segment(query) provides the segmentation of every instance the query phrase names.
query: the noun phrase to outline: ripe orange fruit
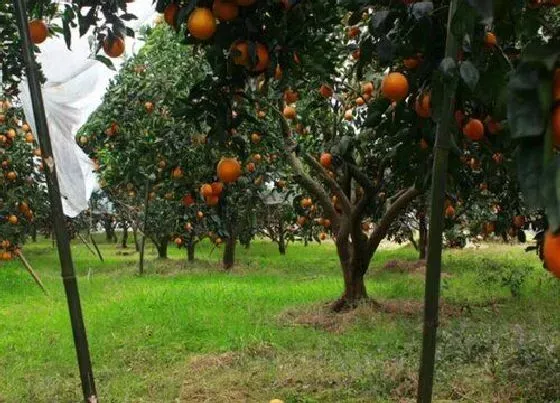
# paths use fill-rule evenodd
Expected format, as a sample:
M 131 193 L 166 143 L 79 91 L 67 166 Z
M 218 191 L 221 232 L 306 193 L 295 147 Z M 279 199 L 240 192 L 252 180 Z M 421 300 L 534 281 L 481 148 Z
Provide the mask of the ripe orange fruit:
M 363 83 L 361 87 L 362 95 L 366 94 L 370 96 L 373 92 L 374 90 L 374 86 L 372 82 L 370 80 L 369 82 Z
M 235 0 L 237 5 L 240 6 L 249 6 L 254 4 L 257 0 Z
M 287 119 L 295 119 L 297 115 L 296 110 L 294 107 L 286 106 L 283 111 L 283 116 Z
M 258 144 L 261 140 L 261 138 L 260 134 L 256 133 L 253 133 L 251 136 L 251 142 L 254 144 Z
M 154 108 L 154 104 L 152 102 L 148 101 L 146 103 L 145 101 L 144 107 L 147 113 L 151 113 L 152 112 Z
M 39 148 L 37 148 L 33 150 L 33 155 L 37 157 L 39 157 L 43 154 L 41 154 L 41 149 Z
M 198 211 L 196 214 L 197 218 L 200 220 L 204 217 L 204 213 L 202 211 Z
M 211 185 L 213 195 L 219 195 L 222 193 L 223 189 L 223 184 L 220 182 L 213 182 Z
M 7 137 L 3 135 L 0 135 L 0 144 L 5 144 L 7 141 Z
M 13 139 L 15 138 L 17 133 L 16 133 L 15 129 L 11 128 L 6 131 L 6 135 L 9 139 Z
M 322 97 L 327 98 L 328 98 L 332 97 L 333 93 L 333 91 L 331 87 L 325 84 L 321 85 L 321 86 L 319 91 Z
M 323 241 L 327 239 L 327 234 L 325 232 L 321 232 L 319 237 L 321 241 L 322 240 Z
M 181 167 L 175 167 L 172 172 L 172 178 L 177 179 L 182 178 L 183 176 L 183 171 Z
M 453 218 L 455 215 L 455 210 L 453 206 L 451 205 L 449 205 L 445 210 L 445 217 L 449 219 Z
M 353 38 L 359 35 L 361 32 L 360 28 L 357 26 L 353 26 L 348 28 L 348 34 L 349 38 Z
M 214 34 L 217 28 L 217 25 L 213 14 L 210 9 L 203 7 L 196 7 L 190 15 L 187 23 L 187 27 L 192 36 L 200 40 L 207 40 L 211 38 Z
M 231 45 L 230 52 L 232 56 L 233 64 L 247 66 L 249 62 L 249 56 L 248 43 L 245 41 L 236 41 Z
M 428 91 L 428 93 L 420 94 L 417 99 L 415 105 L 415 110 L 418 116 L 425 118 L 429 118 L 430 117 L 432 113 L 431 108 L 431 95 Z
M 110 39 L 109 38 L 105 39 L 103 47 L 105 52 L 109 57 L 114 58 L 121 56 L 125 50 L 125 41 L 119 37 L 114 38 Z
M 219 195 L 210 195 L 206 197 L 206 203 L 210 206 L 214 206 L 218 204 L 219 202 Z
M 266 116 L 266 112 L 263 110 L 259 110 L 257 113 L 258 118 L 260 119 L 264 119 Z
M 554 73 L 553 84 L 553 101 L 559 101 L 560 99 L 560 68 L 557 68 Z
M 557 106 L 554 110 L 552 114 L 552 122 L 551 120 L 553 135 L 553 141 L 555 146 L 560 147 L 560 106 Z
M 216 17 L 222 21 L 231 21 L 238 17 L 239 11 L 238 5 L 230 1 L 224 0 L 214 0 L 212 8 L 213 13 Z
M 174 242 L 178 247 L 182 245 L 183 244 L 183 240 L 179 237 L 178 237 L 174 239 Z
M 10 181 L 15 181 L 17 177 L 17 176 L 16 172 L 12 171 L 11 171 L 6 174 L 6 178 Z
M 284 99 L 288 104 L 296 102 L 298 99 L 298 93 L 290 88 L 289 88 L 284 91 Z
M 11 251 L 5 251 L 0 254 L 0 260 L 8 261 L 12 259 L 12 255 Z
M 103 49 L 107 55 L 107 56 L 115 58 L 120 56 L 124 53 L 125 47 L 124 39 L 120 38 L 121 37 L 117 37 L 110 40 L 108 37 L 103 44 Z
M 394 72 L 388 74 L 383 80 L 381 86 L 381 91 L 385 97 L 389 99 L 394 102 L 397 102 L 406 98 L 409 90 L 409 86 L 407 78 L 401 73 Z
M 300 216 L 297 219 L 297 224 L 301 226 L 305 225 L 306 221 L 307 221 L 306 217 Z
M 28 23 L 28 28 L 30 36 L 31 42 L 36 45 L 43 43 L 46 39 L 48 35 L 48 28 L 45 22 L 41 20 L 33 20 Z
M 33 133 L 28 132 L 25 136 L 24 140 L 25 140 L 26 143 L 33 143 L 34 139 L 33 135 L 31 134 Z
M 193 197 L 190 193 L 183 196 L 182 200 L 182 204 L 186 207 L 188 207 L 194 204 L 194 199 Z
M 344 115 L 344 119 L 350 121 L 353 119 L 353 113 L 352 109 L 349 109 L 345 111 Z
M 189 222 L 187 222 L 186 224 L 185 222 L 184 229 L 189 232 L 190 231 L 192 230 L 192 224 Z
M 200 192 L 203 197 L 211 196 L 213 194 L 213 190 L 211 185 L 207 183 L 205 184 L 203 184 L 200 189 Z
M 12 214 L 8 216 L 8 222 L 13 225 L 16 225 L 18 222 L 18 217 Z
M 266 70 L 268 68 L 270 60 L 269 57 L 269 53 L 265 45 L 261 44 L 262 43 L 257 43 L 256 46 L 256 55 L 257 63 L 252 69 L 252 71 L 258 72 L 262 72 Z
M 484 127 L 482 123 L 479 119 L 473 119 L 471 118 L 463 128 L 463 134 L 467 137 L 473 141 L 477 141 L 481 140 L 484 136 Z
M 220 180 L 225 183 L 230 183 L 234 182 L 238 179 L 241 174 L 241 166 L 239 162 L 236 158 L 231 158 L 223 157 L 220 161 L 217 167 L 217 173 Z
M 495 34 L 491 32 L 487 32 L 484 37 L 484 42 L 487 46 L 492 47 L 496 46 L 497 44 L 497 38 Z
M 328 219 L 324 219 L 322 223 L 323 227 L 328 228 L 331 226 L 331 221 Z
M 358 97 L 356 100 L 357 107 L 358 106 L 363 106 L 365 103 L 365 99 L 364 101 L 363 97 Z
M 323 153 L 320 158 L 320 162 L 323 167 L 327 168 L 331 166 L 332 162 L 332 154 L 328 153 Z
M 247 172 L 251 173 L 255 172 L 256 168 L 255 164 L 252 162 L 251 162 L 246 165 Z
M 164 13 L 164 19 L 167 24 L 171 26 L 175 26 L 175 18 L 179 10 L 179 6 L 175 3 L 171 3 L 165 8 Z
M 406 69 L 411 70 L 412 70 L 416 69 L 419 65 L 419 61 L 418 59 L 414 57 L 412 57 L 404 59 L 403 63 Z
M 560 278 L 560 235 L 555 235 L 549 230 L 545 236 L 544 249 L 544 257 L 546 265 L 549 271 L 557 277 Z
M 22 202 L 18 204 L 18 211 L 22 213 L 29 211 L 29 207 L 28 203 L 24 202 Z

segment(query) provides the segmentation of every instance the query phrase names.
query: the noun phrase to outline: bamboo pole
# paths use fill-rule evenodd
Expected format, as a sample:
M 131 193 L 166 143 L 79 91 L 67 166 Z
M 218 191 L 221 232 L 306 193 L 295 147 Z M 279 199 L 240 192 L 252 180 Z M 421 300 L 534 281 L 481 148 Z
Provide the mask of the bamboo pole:
M 448 157 L 451 140 L 449 131 L 453 113 L 455 88 L 448 80 L 444 85 L 442 97 L 442 113 L 436 129 L 436 139 L 434 151 L 434 159 L 432 175 L 431 204 L 429 227 L 426 276 L 425 285 L 425 298 L 422 354 L 420 363 L 417 402 L 422 403 L 428 403 L 432 401 L 438 319 L 442 253 L 442 236 L 444 224 L 444 210 L 446 181 L 448 166 Z M 459 0 L 451 0 L 449 8 L 445 57 L 456 59 L 456 42 L 451 31 L 451 24 Z
M 45 295 L 49 296 L 49 294 L 41 280 L 27 260 L 24 256 L 21 251 L 18 251 L 17 254 L 18 257 L 22 263 L 26 270 L 32 277 L 36 284 L 41 288 Z
M 97 402 L 97 396 L 86 331 L 83 319 L 78 286 L 72 259 L 69 236 L 65 224 L 60 192 L 53 155 L 51 142 L 44 107 L 39 73 L 29 33 L 27 27 L 27 16 L 25 0 L 13 0 L 15 15 L 22 43 L 22 48 L 27 78 L 32 102 L 37 134 L 41 148 L 50 202 L 54 232 L 56 237 L 61 269 L 61 274 L 66 294 L 74 340 L 76 350 L 84 400 L 88 402 Z

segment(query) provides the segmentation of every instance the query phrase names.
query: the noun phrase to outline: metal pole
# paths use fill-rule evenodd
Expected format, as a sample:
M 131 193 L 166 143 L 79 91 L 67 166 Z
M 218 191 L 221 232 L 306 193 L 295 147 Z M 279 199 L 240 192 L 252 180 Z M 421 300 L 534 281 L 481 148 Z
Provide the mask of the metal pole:
M 74 340 L 78 361 L 84 401 L 89 402 L 97 402 L 97 396 L 90 357 L 86 331 L 84 324 L 77 281 L 72 260 L 69 235 L 66 229 L 58 180 L 56 174 L 56 169 L 48 127 L 45 114 L 39 74 L 27 26 L 27 16 L 25 0 L 13 0 L 16 20 L 20 34 L 27 78 L 31 97 L 38 139 L 40 143 L 51 208 L 54 232 L 56 237 L 61 269 L 61 273 L 66 294 Z
M 436 339 L 438 322 L 439 298 L 441 274 L 442 248 L 442 235 L 444 224 L 444 210 L 446 181 L 448 166 L 448 157 L 451 139 L 449 131 L 454 107 L 454 98 L 455 86 L 447 81 L 444 85 L 442 101 L 442 112 L 441 119 L 436 128 L 436 139 L 434 151 L 434 161 L 432 175 L 431 204 L 429 227 L 426 279 L 425 284 L 425 295 L 424 318 L 422 354 L 420 363 L 417 402 L 422 403 L 431 403 L 432 397 L 435 363 Z M 457 5 L 458 0 L 451 0 L 449 8 L 445 57 L 456 59 L 456 43 L 451 31 L 451 24 Z

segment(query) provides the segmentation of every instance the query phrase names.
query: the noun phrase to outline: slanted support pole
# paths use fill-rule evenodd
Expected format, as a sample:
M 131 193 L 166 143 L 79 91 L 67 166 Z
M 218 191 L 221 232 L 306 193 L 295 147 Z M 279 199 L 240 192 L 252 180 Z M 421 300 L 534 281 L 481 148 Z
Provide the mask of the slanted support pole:
M 428 242 L 427 267 L 425 285 L 425 297 L 422 353 L 420 367 L 417 399 L 417 403 L 431 403 L 432 399 L 435 364 L 436 340 L 438 323 L 439 299 L 441 276 L 442 248 L 442 236 L 444 225 L 444 210 L 446 181 L 448 166 L 448 156 L 451 142 L 450 127 L 453 113 L 455 86 L 453 79 L 446 77 L 443 89 L 442 100 L 442 112 L 436 130 L 436 138 L 432 176 L 431 203 Z M 451 0 L 449 7 L 445 56 L 456 61 L 456 42 L 451 31 L 452 20 L 459 0 Z
M 15 15 L 21 39 L 27 79 L 31 97 L 37 134 L 40 144 L 49 196 L 54 230 L 61 268 L 61 273 L 67 299 L 74 342 L 76 350 L 84 400 L 89 403 L 97 402 L 97 395 L 92 368 L 86 331 L 83 319 L 78 286 L 72 259 L 69 235 L 66 228 L 62 205 L 59 185 L 56 173 L 56 168 L 44 107 L 39 73 L 28 29 L 26 5 L 25 0 L 13 0 Z

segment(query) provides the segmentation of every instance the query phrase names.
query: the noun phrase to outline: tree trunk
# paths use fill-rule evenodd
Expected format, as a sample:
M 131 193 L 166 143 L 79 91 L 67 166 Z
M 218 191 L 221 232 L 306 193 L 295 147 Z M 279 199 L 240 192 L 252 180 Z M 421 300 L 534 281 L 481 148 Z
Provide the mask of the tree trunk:
M 121 244 L 122 248 L 127 248 L 128 232 L 128 225 L 126 221 L 123 221 L 122 226 L 123 224 L 123 234 Z
M 33 242 L 37 242 L 37 227 L 35 223 L 34 222 L 31 226 L 31 237 Z
M 159 240 L 158 245 L 156 245 L 157 252 L 158 254 L 158 258 L 162 259 L 166 259 L 168 257 L 167 253 L 168 247 L 168 243 L 166 238 Z
M 339 312 L 345 309 L 352 308 L 362 301 L 368 298 L 364 280 L 364 275 L 366 274 L 371 258 L 368 254 L 364 244 L 364 239 L 358 238 L 351 242 L 347 239 L 337 239 L 337 250 L 343 273 L 344 285 L 344 291 L 341 297 L 331 306 L 335 312 Z
M 193 262 L 195 259 L 195 243 L 193 242 L 189 242 L 187 245 L 187 258 L 188 262 Z
M 279 252 L 282 256 L 286 254 L 286 245 L 284 229 L 284 223 L 282 219 L 283 218 L 279 218 L 278 233 L 278 246 Z
M 230 233 L 230 237 L 226 240 L 223 256 L 223 267 L 226 271 L 230 269 L 234 266 L 235 260 L 235 252 L 237 240 L 236 236 L 232 233 Z
M 418 245 L 419 255 L 419 259 L 422 260 L 426 259 L 427 237 L 428 230 L 427 229 L 427 224 L 425 215 L 422 215 L 419 219 L 419 238 Z
M 138 240 L 138 236 L 137 225 L 133 225 L 132 227 L 133 237 L 136 252 L 139 252 L 140 248 Z

